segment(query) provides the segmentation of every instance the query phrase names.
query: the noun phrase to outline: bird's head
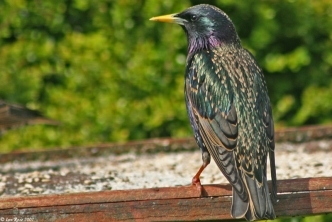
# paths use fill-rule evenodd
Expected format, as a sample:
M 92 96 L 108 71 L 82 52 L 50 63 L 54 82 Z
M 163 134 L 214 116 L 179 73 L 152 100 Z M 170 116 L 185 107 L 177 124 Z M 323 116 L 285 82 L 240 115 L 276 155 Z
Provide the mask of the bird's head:
M 228 16 L 221 10 L 217 7 L 205 4 L 201 4 L 189 8 L 179 13 L 155 17 L 151 18 L 150 20 L 154 21 L 175 23 L 181 25 L 185 31 L 187 35 L 188 41 L 188 48 L 189 52 L 196 52 L 202 49 L 208 49 L 212 47 L 216 47 L 224 44 L 227 45 L 232 44 L 239 45 L 240 41 L 235 28 L 232 22 Z

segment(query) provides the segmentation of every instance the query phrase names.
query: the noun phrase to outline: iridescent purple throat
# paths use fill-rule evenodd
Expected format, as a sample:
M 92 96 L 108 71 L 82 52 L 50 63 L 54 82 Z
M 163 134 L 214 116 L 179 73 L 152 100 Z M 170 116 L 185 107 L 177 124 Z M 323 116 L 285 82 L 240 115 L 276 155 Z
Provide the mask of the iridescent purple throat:
M 220 40 L 213 35 L 211 35 L 207 37 L 201 37 L 191 38 L 189 39 L 188 52 L 190 54 L 192 54 L 204 49 L 207 50 L 220 46 L 222 43 Z

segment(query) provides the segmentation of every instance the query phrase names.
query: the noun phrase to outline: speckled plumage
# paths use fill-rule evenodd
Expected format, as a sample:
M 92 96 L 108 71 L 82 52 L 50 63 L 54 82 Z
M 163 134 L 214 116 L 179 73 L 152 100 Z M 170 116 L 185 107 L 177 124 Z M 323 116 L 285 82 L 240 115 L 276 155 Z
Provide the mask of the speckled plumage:
M 276 177 L 274 155 L 274 130 L 271 107 L 263 74 L 252 55 L 242 47 L 234 26 L 228 16 L 218 8 L 208 5 L 199 5 L 190 8 L 180 13 L 171 15 L 166 18 L 173 18 L 173 22 L 180 24 L 186 33 L 188 41 L 188 53 L 185 77 L 185 95 L 188 114 L 194 132 L 195 138 L 202 152 L 203 165 L 197 174 L 193 179 L 193 183 L 200 185 L 199 176 L 205 167 L 209 164 L 211 155 L 222 172 L 232 185 L 233 189 L 232 216 L 236 218 L 244 217 L 248 220 L 263 219 L 274 219 L 275 215 L 267 184 L 267 156 L 270 156 L 272 180 L 272 198 L 276 201 Z M 151 20 L 166 21 L 164 17 L 156 17 Z

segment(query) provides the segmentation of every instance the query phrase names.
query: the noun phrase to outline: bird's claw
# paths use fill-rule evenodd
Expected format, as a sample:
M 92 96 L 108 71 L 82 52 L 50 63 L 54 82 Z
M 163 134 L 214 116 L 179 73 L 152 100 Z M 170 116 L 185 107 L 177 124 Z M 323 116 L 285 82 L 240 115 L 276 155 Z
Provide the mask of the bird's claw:
M 196 188 L 199 192 L 201 198 L 203 195 L 203 186 L 202 186 L 199 178 L 194 177 L 192 180 L 192 185 L 196 187 Z

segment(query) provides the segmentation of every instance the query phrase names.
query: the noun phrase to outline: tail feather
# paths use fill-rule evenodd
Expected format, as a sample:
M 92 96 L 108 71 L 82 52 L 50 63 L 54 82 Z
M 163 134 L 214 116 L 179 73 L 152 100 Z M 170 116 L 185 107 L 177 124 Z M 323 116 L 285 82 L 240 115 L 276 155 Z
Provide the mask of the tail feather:
M 245 183 L 249 191 L 249 200 L 250 210 L 254 212 L 255 217 L 259 218 L 263 218 L 264 215 L 266 211 L 266 203 L 267 197 L 266 199 L 266 194 L 264 191 L 265 186 L 259 186 L 256 180 L 253 179 L 245 175 Z
M 232 190 L 233 196 L 232 201 L 231 214 L 233 218 L 241 218 L 245 217 L 245 216 L 248 211 L 249 205 L 248 201 L 243 201 L 234 188 Z
M 249 193 L 249 200 L 243 201 L 233 188 L 233 196 L 232 203 L 231 214 L 233 218 L 241 218 L 245 217 L 249 221 L 260 219 L 275 219 L 275 214 L 273 206 L 271 200 L 267 183 L 266 177 L 263 178 L 263 182 L 264 183 L 260 184 L 255 180 L 246 175 L 243 175 L 243 180 L 247 189 Z
M 276 172 L 275 159 L 275 155 L 274 150 L 270 150 L 269 152 L 270 164 L 271 174 L 272 184 L 271 197 L 273 202 L 276 203 L 278 201 L 277 198 L 277 183 Z

